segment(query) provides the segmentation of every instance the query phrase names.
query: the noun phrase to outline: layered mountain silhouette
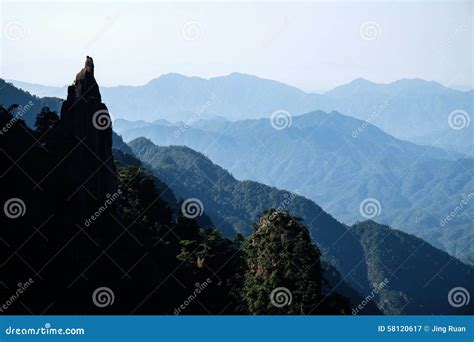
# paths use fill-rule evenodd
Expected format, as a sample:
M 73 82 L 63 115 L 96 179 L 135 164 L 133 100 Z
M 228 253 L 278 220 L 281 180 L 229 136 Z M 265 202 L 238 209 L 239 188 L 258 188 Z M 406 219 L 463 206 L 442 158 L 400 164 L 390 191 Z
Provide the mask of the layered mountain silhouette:
M 366 198 L 376 198 L 380 204 L 379 213 L 375 220 L 427 239 L 430 243 L 472 263 L 473 257 L 471 223 L 474 216 L 473 207 L 462 203 L 472 197 L 474 166 L 474 160 L 450 153 L 437 148 L 422 146 L 394 138 L 376 127 L 359 120 L 335 112 L 327 113 L 318 111 L 293 117 L 291 126 L 282 130 L 275 130 L 270 119 L 246 120 L 234 122 L 218 120 L 199 120 L 191 124 L 150 123 L 145 126 L 143 122 L 135 124 L 119 121 L 118 126 L 124 139 L 128 141 L 143 136 L 162 146 L 184 145 L 203 153 L 241 180 L 249 179 L 298 193 L 314 201 L 340 220 L 349 224 L 365 219 L 360 212 L 360 205 Z M 445 219 L 455 209 L 457 215 Z
M 140 138 L 129 143 L 132 150 L 143 162 L 151 167 L 156 176 L 172 186 L 177 196 L 183 198 L 197 197 L 203 202 L 206 214 L 209 215 L 216 227 L 229 235 L 233 227 L 243 234 L 249 234 L 249 223 L 255 221 L 261 211 L 270 208 L 279 208 L 301 217 L 308 226 L 312 239 L 320 247 L 323 259 L 336 266 L 344 280 L 365 297 L 373 290 L 374 283 L 378 284 L 387 278 L 390 284 L 381 291 L 376 303 L 386 314 L 431 314 L 441 310 L 445 312 L 454 312 L 447 301 L 446 293 L 454 284 L 461 283 L 468 287 L 474 276 L 474 269 L 464 264 L 420 239 L 413 236 L 370 221 L 358 223 L 351 227 L 343 224 L 334 219 L 313 202 L 301 196 L 251 181 L 238 181 L 229 173 L 213 163 L 203 155 L 188 148 L 179 146 L 163 147 L 156 146 L 148 139 Z
M 16 104 L 22 106 L 21 117 L 30 127 L 33 127 L 36 118 L 36 114 L 40 112 L 43 107 L 48 107 L 53 111 L 59 112 L 62 101 L 60 98 L 50 97 L 39 97 L 30 93 L 29 92 L 16 87 L 2 79 L 0 79 L 0 104 L 6 107 Z
M 435 82 L 418 79 L 404 79 L 387 84 L 379 84 L 362 79 L 358 79 L 322 94 L 311 94 L 283 83 L 238 73 L 233 73 L 226 76 L 204 79 L 196 77 L 188 77 L 178 74 L 167 74 L 159 77 L 142 86 L 123 86 L 102 88 L 103 95 L 116 118 L 152 121 L 159 119 L 166 119 L 172 121 L 186 121 L 193 117 L 210 118 L 220 115 L 230 120 L 255 119 L 269 116 L 276 110 L 286 110 L 293 115 L 297 115 L 317 110 L 329 112 L 334 110 L 359 119 L 370 122 L 393 136 L 419 143 L 438 146 L 472 155 L 474 129 L 472 124 L 455 131 L 449 124 L 449 113 L 461 110 L 472 116 L 474 91 L 461 91 L 449 88 Z M 13 81 L 17 86 L 40 96 L 57 96 L 62 89 L 42 86 Z
M 0 123 L 5 129 L 0 137 L 2 184 L 1 200 L 5 205 L 15 199 L 22 209 L 21 215 L 6 212 L 1 236 L 2 298 L 9 299 L 19 284 L 33 278 L 36 285 L 7 308 L 7 313 L 100 314 L 348 314 L 364 302 L 357 314 L 467 314 L 473 311 L 472 304 L 458 307 L 451 304 L 450 290 L 461 287 L 473 293 L 474 269 L 417 237 L 371 221 L 358 222 L 351 226 L 339 222 L 311 200 L 311 192 L 335 204 L 338 199 L 365 198 L 377 193 L 383 208 L 376 220 L 392 219 L 402 214 L 399 203 L 415 205 L 414 197 L 424 193 L 428 197 L 428 187 L 435 183 L 453 197 L 441 202 L 436 196 L 429 199 L 440 211 L 470 185 L 469 159 L 432 147 L 423 147 L 395 139 L 373 126 L 335 112 L 316 112 L 294 117 L 289 129 L 275 130 L 267 118 L 231 122 L 225 119 L 199 120 L 201 116 L 214 116 L 210 109 L 216 102 L 224 107 L 234 100 L 233 119 L 249 104 L 257 114 L 279 93 L 281 106 L 288 90 L 295 100 L 302 92 L 275 82 L 255 88 L 260 79 L 238 74 L 207 80 L 192 78 L 191 95 L 199 88 L 200 95 L 183 97 L 178 101 L 192 100 L 200 108 L 181 111 L 184 123 L 176 123 L 172 112 L 160 119 L 154 114 L 143 114 L 142 118 L 153 118 L 155 122 L 119 122 L 127 142 L 139 130 L 166 145 L 173 141 L 188 144 L 210 156 L 213 161 L 227 154 L 226 167 L 235 175 L 255 172 L 266 177 L 262 182 L 240 181 L 200 153 L 184 146 L 158 147 L 145 138 L 139 138 L 128 145 L 111 130 L 105 87 L 100 90 L 94 77 L 94 62 L 88 57 L 74 84 L 65 89 L 65 101 L 40 99 L 4 83 L 10 93 L 0 110 Z M 120 93 L 121 100 L 134 103 L 136 114 L 144 108 L 157 111 L 172 109 L 173 94 L 182 88 L 183 76 L 171 74 L 163 77 L 168 88 L 159 79 L 151 82 L 151 94 Z M 294 302 L 282 308 L 271 304 L 271 289 L 283 283 L 294 296 Z M 241 90 L 222 102 L 205 86 L 209 83 L 225 94 L 224 82 Z M 171 100 L 169 107 L 146 107 L 147 98 L 157 90 L 162 99 Z M 197 216 L 185 211 L 185 204 L 193 198 L 203 202 Z M 449 223 L 459 224 L 458 238 L 464 234 L 462 220 L 470 215 L 467 209 Z M 361 174 L 371 180 L 361 186 L 342 182 Z M 106 305 L 97 304 L 96 292 L 106 289 L 109 300 Z M 359 211 L 353 200 L 344 206 L 347 216 Z M 190 294 L 204 284 L 208 288 L 189 303 Z M 34 105 L 50 107 L 28 112 L 33 106 L 25 107 L 33 97 Z M 378 188 L 388 189 L 391 182 L 396 187 L 384 197 Z M 282 184 L 298 184 L 298 194 L 288 191 L 292 189 Z M 299 100 L 294 108 L 304 108 L 304 101 Z M 354 138 L 353 131 L 360 127 L 364 129 Z M 332 188 L 321 189 L 324 180 Z M 410 182 L 404 183 L 406 176 L 413 174 Z M 188 114 L 192 114 L 194 124 L 190 124 Z M 281 190 L 263 183 L 285 188 Z M 209 97 L 203 102 L 204 91 Z
M 438 146 L 450 150 L 461 152 L 473 156 L 474 136 L 474 127 L 469 122 L 474 110 L 474 90 L 466 91 L 460 91 L 446 87 L 436 82 L 419 79 L 402 79 L 389 84 L 376 84 L 363 79 L 357 79 L 348 84 L 340 86 L 323 94 L 334 102 L 333 108 L 346 115 L 370 122 L 393 136 L 422 144 Z M 450 115 L 456 115 L 456 111 L 463 114 L 458 118 L 463 122 L 456 123 Z
M 251 266 L 256 261 L 266 266 L 272 259 L 262 256 L 253 261 L 253 255 L 260 252 L 241 235 L 232 240 L 221 235 L 205 214 L 198 218 L 181 203 L 177 203 L 173 192 L 165 193 L 168 186 L 145 170 L 118 136 L 113 136 L 110 117 L 94 76 L 93 58 L 87 57 L 85 65 L 76 76 L 62 105 L 60 116 L 48 108 L 43 108 L 36 117 L 33 131 L 17 113 L 20 104 L 0 108 L 1 201 L 3 205 L 0 258 L 2 273 L 0 296 L 2 303 L 1 313 L 18 314 L 194 314 L 349 314 L 353 305 L 363 298 L 340 279 L 339 273 L 330 265 L 322 265 L 318 248 L 309 238 L 307 227 L 289 213 L 271 211 L 272 219 L 264 225 L 271 234 L 262 234 L 262 230 L 255 229 L 251 236 L 272 247 L 273 254 L 285 261 L 268 270 L 268 279 L 277 284 L 286 284 L 294 294 L 292 306 L 283 307 L 272 304 L 271 296 L 272 286 L 264 289 L 251 280 L 253 274 Z M 112 154 L 112 143 L 120 147 L 116 169 Z M 381 313 L 373 304 L 366 313 Z M 281 232 L 294 241 L 277 239 Z M 347 298 L 332 286 L 336 282 Z M 304 280 L 299 284 L 292 283 L 299 277 Z M 28 282 L 28 292 L 22 285 Z

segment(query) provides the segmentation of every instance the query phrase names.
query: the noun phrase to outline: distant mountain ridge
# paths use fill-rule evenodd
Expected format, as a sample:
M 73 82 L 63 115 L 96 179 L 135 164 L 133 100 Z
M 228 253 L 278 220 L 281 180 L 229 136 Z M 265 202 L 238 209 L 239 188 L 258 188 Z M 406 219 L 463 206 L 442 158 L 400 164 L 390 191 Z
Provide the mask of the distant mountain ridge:
M 241 180 L 249 179 L 290 191 L 295 191 L 323 206 L 325 210 L 344 222 L 351 223 L 363 219 L 359 206 L 366 198 L 375 198 L 380 204 L 377 221 L 417 235 L 469 262 L 474 262 L 473 240 L 470 231 L 470 223 L 474 215 L 472 206 L 465 206 L 446 225 L 442 225 L 442 219 L 466 197 L 471 193 L 474 186 L 474 160 L 463 158 L 433 147 L 421 146 L 394 138 L 376 127 L 336 112 L 314 112 L 293 117 L 291 126 L 283 130 L 274 130 L 269 119 L 246 120 L 234 122 L 224 121 L 200 120 L 190 126 L 153 124 L 120 132 L 126 142 L 141 137 L 147 137 L 160 146 L 184 145 L 203 153 Z M 353 132 L 364 126 L 362 133 L 354 137 Z
M 446 314 L 472 313 L 472 304 L 458 309 L 450 305 L 447 294 L 454 287 L 462 286 L 472 292 L 473 268 L 413 236 L 367 221 L 349 227 L 337 221 L 313 202 L 295 194 L 250 181 L 240 182 L 201 154 L 184 147 L 157 147 L 144 138 L 132 143 L 133 152 L 108 126 L 107 136 L 107 162 L 111 161 L 109 153 L 111 143 L 126 153 L 135 152 L 166 179 L 166 183 L 151 180 L 142 172 L 132 168 L 119 171 L 123 181 L 122 190 L 127 194 L 120 205 L 126 205 L 121 211 L 127 221 L 136 226 L 134 230 L 153 250 L 143 267 L 134 270 L 133 285 L 127 280 L 119 285 L 120 305 L 111 308 L 124 308 L 123 303 L 132 302 L 154 288 L 153 282 L 161 282 L 162 271 L 175 269 L 179 259 L 187 260 L 186 249 L 201 232 L 206 239 L 194 240 L 208 250 L 207 263 L 213 257 L 220 262 L 235 254 L 234 243 L 197 229 L 191 220 L 181 227 L 179 219 L 171 221 L 169 209 L 158 200 L 155 187 L 171 186 L 182 199 L 190 196 L 203 198 L 207 213 L 219 228 L 247 232 L 255 214 L 268 207 L 299 213 L 310 227 L 312 238 L 321 246 L 326 258 L 341 271 L 342 279 L 335 274 L 333 278 L 348 282 L 362 294 L 368 294 L 385 276 L 390 285 L 373 300 L 387 313 L 401 314 L 405 313 Z M 15 159 L 27 152 L 31 154 L 20 163 L 47 191 L 32 192 L 30 183 L 24 181 L 24 172 L 10 172 L 2 197 L 21 196 L 29 204 L 27 215 L 19 220 L 9 220 L 6 234 L 16 242 L 2 250 L 2 254 L 21 247 L 39 218 L 46 218 L 53 208 L 53 218 L 43 230 L 50 238 L 45 244 L 38 235 L 26 259 L 40 267 L 48 257 L 62 251 L 66 241 L 80 233 L 73 221 L 83 222 L 86 206 L 93 210 L 104 202 L 92 193 L 107 197 L 102 182 L 92 184 L 88 193 L 83 187 L 74 203 L 65 199 L 70 193 L 69 185 L 78 181 L 78 173 L 89 179 L 94 174 L 96 159 L 92 152 L 88 158 L 67 154 L 72 157 L 60 168 L 53 167 L 54 174 L 50 173 L 51 165 L 59 165 L 68 151 L 64 146 L 72 142 L 84 125 L 78 124 L 69 125 L 71 117 L 63 111 L 61 122 L 56 121 L 47 136 L 39 136 L 40 130 L 32 131 L 19 119 L 3 139 Z M 81 239 L 67 250 L 68 258 L 56 261 L 48 275 L 54 275 L 34 288 L 35 300 L 48 305 L 51 297 L 58 298 L 58 289 L 65 291 L 54 306 L 63 310 L 97 310 L 90 302 L 91 290 L 109 278 L 109 273 L 124 281 L 123 275 L 111 265 L 97 244 L 90 243 L 90 239 L 81 235 Z M 285 157 L 283 146 L 301 146 L 300 133 L 323 127 L 323 133 L 312 136 L 323 147 L 312 151 L 325 157 L 338 153 L 340 138 L 348 138 L 348 132 L 361 123 L 355 119 L 346 120 L 342 114 L 319 112 L 293 119 L 293 128 L 297 130 L 267 131 L 269 121 L 264 119 L 243 121 L 238 124 L 254 130 L 252 136 L 259 139 L 271 138 L 274 133 L 286 133 L 286 139 L 274 147 L 278 153 L 271 162 Z M 452 155 L 436 148 L 425 148 L 390 138 L 393 146 L 387 155 L 403 160 L 396 152 L 411 156 L 426 152 L 428 161 L 451 161 Z M 112 253 L 131 270 L 143 257 L 144 247 L 128 236 Z M 90 229 L 91 234 L 101 234 L 101 247 L 123 232 L 115 218 L 102 217 L 101 229 Z M 79 280 L 72 270 L 90 268 L 95 262 L 95 252 L 105 260 L 88 273 L 87 289 L 81 281 L 69 292 L 53 277 Z M 87 100 L 95 103 L 97 98 L 83 97 L 73 116 L 83 121 L 94 136 L 106 136 L 95 130 L 89 116 L 98 108 L 86 104 Z M 19 279 L 13 277 L 32 273 L 21 261 L 16 259 L 8 265 L 9 285 L 17 284 Z M 202 131 L 209 125 L 208 132 L 216 135 L 232 123 L 219 119 L 198 122 L 198 126 Z M 148 304 L 150 310 L 156 310 L 158 304 L 168 304 L 171 309 L 175 307 L 174 299 L 182 300 L 179 291 L 176 298 L 170 298 L 171 291 L 162 293 Z M 183 236 L 183 240 L 166 242 L 157 246 L 154 239 L 157 228 L 168 236 L 169 227 Z M 196 279 L 188 277 L 191 269 L 199 271 L 199 263 L 191 260 L 187 268 L 177 275 L 180 282 L 193 287 Z M 160 120 L 156 125 L 181 133 L 177 138 L 186 137 L 190 127 L 174 126 Z M 229 283 L 230 278 L 224 277 L 209 294 L 222 300 L 223 291 L 220 287 Z M 361 134 L 360 143 L 370 147 L 369 156 L 383 150 Z M 258 142 L 240 134 L 230 135 L 235 141 L 258 146 Z M 382 140 L 387 135 L 376 127 L 365 127 L 371 136 Z M 12 113 L 3 109 L 2 123 L 11 122 Z M 121 155 L 118 160 L 136 165 L 133 157 Z M 449 189 L 466 181 L 462 179 L 450 179 Z M 222 243 L 232 247 L 221 254 L 215 247 L 222 248 Z M 438 165 L 429 165 L 424 172 L 440 169 Z M 25 93 L 9 86 L 12 95 Z M 169 247 L 170 242 L 173 248 L 164 260 L 163 255 Z M 167 289 L 181 289 L 174 281 Z M 301 164 L 305 169 L 311 166 L 305 160 Z M 233 277 L 235 269 L 225 273 Z M 91 147 L 100 139 L 92 139 Z M 345 127 L 344 134 L 339 134 L 341 127 Z M 153 209 L 142 215 L 154 203 Z M 93 200 L 83 201 L 89 195 Z M 18 100 L 10 98 L 11 104 Z
M 332 214 L 348 223 L 361 219 L 358 206 L 366 198 L 373 197 L 380 201 L 382 208 L 377 220 L 417 235 L 470 263 L 474 263 L 473 238 L 469 233 L 473 214 L 471 206 L 465 206 L 446 223 L 443 219 L 472 193 L 472 159 L 463 159 L 457 155 L 432 148 L 413 145 L 393 138 L 368 123 L 333 112 L 329 113 L 318 112 L 308 115 L 294 116 L 291 128 L 278 132 L 272 128 L 268 119 L 248 120 L 231 122 L 221 117 L 204 120 L 194 114 L 191 121 L 172 123 L 168 120 L 158 119 L 151 123 L 146 121 L 130 122 L 117 119 L 114 128 L 123 134 L 127 141 L 144 135 L 160 145 L 186 145 L 207 155 L 241 179 L 250 179 L 289 190 L 298 190 L 304 195 L 316 201 Z M 5 106 L 15 103 L 26 106 L 31 100 L 33 104 L 22 116 L 32 128 L 37 114 L 45 104 L 53 110 L 59 107 L 63 100 L 55 98 L 39 98 L 4 82 L 0 97 Z M 359 80 L 365 87 L 372 88 L 378 86 L 365 80 Z M 438 89 L 443 86 L 433 83 L 432 87 Z M 450 130 L 455 134 L 460 131 Z
M 37 115 L 43 107 L 49 107 L 51 110 L 59 113 L 63 100 L 59 98 L 49 97 L 39 97 L 21 89 L 17 88 L 10 83 L 0 78 L 0 105 L 7 107 L 14 105 L 20 106 L 19 118 L 23 119 L 31 127 L 33 127 Z
M 460 91 L 446 87 L 436 82 L 419 79 L 403 79 L 387 84 L 377 84 L 361 79 L 357 79 L 348 84 L 340 86 L 323 94 L 333 101 L 335 109 L 345 114 L 362 120 L 366 120 L 384 130 L 388 133 L 397 137 L 415 142 L 437 146 L 447 149 L 473 155 L 474 137 L 474 126 L 469 124 L 474 111 L 474 90 L 466 91 Z M 462 125 L 459 126 L 451 116 L 456 115 L 463 120 Z
M 115 117 L 124 119 L 154 121 L 158 119 L 166 119 L 172 121 L 188 121 L 192 118 L 212 118 L 216 116 L 222 116 L 230 120 L 254 119 L 268 117 L 275 111 L 284 110 L 295 115 L 317 110 L 330 111 L 334 110 L 362 120 L 366 120 L 398 138 L 434 145 L 472 155 L 474 143 L 474 124 L 460 130 L 453 130 L 448 123 L 449 114 L 457 110 L 461 110 L 472 116 L 474 99 L 474 90 L 460 91 L 446 87 L 436 82 L 417 79 L 403 79 L 387 84 L 374 83 L 363 79 L 358 79 L 321 94 L 308 93 L 283 83 L 250 75 L 237 73 L 207 79 L 196 77 L 189 77 L 174 73 L 160 76 L 141 86 L 128 86 L 102 87 L 101 91 Z M 11 81 L 21 88 L 41 95 L 57 95 L 65 90 L 61 87 L 53 87 L 34 85 L 16 81 Z

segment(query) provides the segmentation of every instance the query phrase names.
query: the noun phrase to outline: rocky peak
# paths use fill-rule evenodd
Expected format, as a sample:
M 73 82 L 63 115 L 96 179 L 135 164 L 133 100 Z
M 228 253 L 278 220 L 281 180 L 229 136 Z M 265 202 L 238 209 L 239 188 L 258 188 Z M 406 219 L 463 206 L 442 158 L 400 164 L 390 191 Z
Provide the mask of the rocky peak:
M 61 120 L 64 133 L 65 149 L 65 155 L 68 155 L 67 161 L 68 165 L 68 174 L 75 197 L 83 204 L 94 202 L 101 202 L 117 191 L 117 180 L 116 171 L 112 156 L 112 122 L 111 117 L 105 104 L 101 102 L 99 87 L 94 77 L 94 63 L 92 58 L 87 56 L 84 68 L 77 74 L 74 83 L 68 87 L 68 96 L 61 109 Z

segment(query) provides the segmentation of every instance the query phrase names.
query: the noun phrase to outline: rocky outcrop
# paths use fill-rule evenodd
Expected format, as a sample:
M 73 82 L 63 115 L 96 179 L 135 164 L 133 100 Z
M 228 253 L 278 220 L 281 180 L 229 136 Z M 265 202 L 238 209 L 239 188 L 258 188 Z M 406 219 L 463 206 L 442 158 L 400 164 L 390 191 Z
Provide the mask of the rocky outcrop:
M 92 101 L 101 102 L 101 97 L 98 85 L 94 77 L 94 65 L 92 57 L 87 56 L 84 68 L 77 74 L 74 84 L 76 98 L 82 98 L 87 101 Z
M 68 96 L 61 109 L 61 121 L 64 134 L 64 156 L 68 158 L 66 170 L 71 192 L 67 199 L 75 201 L 82 208 L 96 208 L 97 204 L 103 203 L 106 198 L 117 191 L 117 177 L 112 155 L 112 121 L 106 105 L 101 102 L 99 87 L 94 77 L 94 66 L 93 59 L 87 56 L 84 68 L 77 74 L 74 83 L 68 87 Z

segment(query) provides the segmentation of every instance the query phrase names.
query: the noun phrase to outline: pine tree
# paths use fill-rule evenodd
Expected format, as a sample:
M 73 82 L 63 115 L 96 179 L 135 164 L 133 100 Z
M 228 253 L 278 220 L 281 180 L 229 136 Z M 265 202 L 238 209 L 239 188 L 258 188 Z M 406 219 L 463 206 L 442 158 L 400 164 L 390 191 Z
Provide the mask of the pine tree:
M 53 111 L 51 111 L 49 107 L 43 107 L 41 111 L 37 116 L 35 121 L 36 133 L 38 137 L 42 137 L 47 132 L 54 127 L 55 124 L 59 121 L 59 117 L 57 113 Z

